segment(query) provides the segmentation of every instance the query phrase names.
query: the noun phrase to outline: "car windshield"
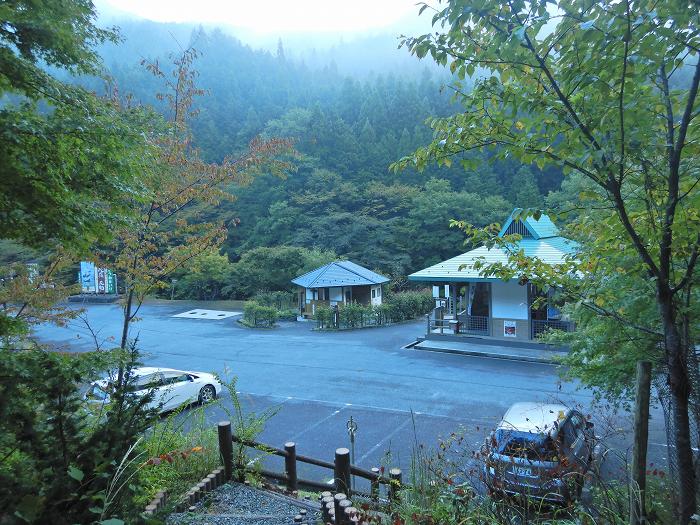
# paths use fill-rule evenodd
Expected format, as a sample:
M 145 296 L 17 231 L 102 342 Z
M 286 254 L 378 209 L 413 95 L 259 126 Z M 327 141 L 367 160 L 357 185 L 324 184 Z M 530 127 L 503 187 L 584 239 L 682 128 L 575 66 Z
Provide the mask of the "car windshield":
M 547 434 L 533 433 L 503 429 L 499 429 L 496 433 L 497 452 L 504 455 L 527 459 L 533 461 L 558 461 L 559 453 L 555 441 Z
M 89 392 L 88 393 L 88 397 L 93 399 L 102 401 L 106 400 L 109 396 L 107 389 L 103 387 L 98 384 L 93 384 Z

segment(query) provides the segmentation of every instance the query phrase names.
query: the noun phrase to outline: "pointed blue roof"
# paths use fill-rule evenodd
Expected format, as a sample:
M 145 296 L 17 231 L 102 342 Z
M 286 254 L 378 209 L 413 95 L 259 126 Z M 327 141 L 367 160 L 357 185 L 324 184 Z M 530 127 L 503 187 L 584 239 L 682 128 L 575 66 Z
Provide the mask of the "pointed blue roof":
M 335 261 L 298 277 L 292 280 L 292 283 L 305 288 L 314 288 L 348 286 L 360 286 L 387 283 L 390 279 L 350 261 Z
M 511 214 L 498 235 L 503 237 L 514 222 L 519 221 L 522 225 L 518 225 L 510 232 L 523 233 L 522 239 L 515 242 L 515 248 L 522 250 L 527 257 L 537 258 L 547 264 L 562 264 L 570 257 L 575 255 L 578 249 L 578 243 L 560 236 L 558 230 L 549 217 L 543 214 L 537 221 L 531 216 L 524 219 L 518 217 L 522 209 L 515 209 Z M 489 248 L 485 246 L 480 246 L 472 250 L 409 275 L 408 279 L 412 281 L 437 282 L 461 282 L 500 281 L 499 277 L 483 277 L 482 272 L 484 266 L 498 263 L 506 265 L 509 260 L 509 253 L 504 248 L 496 246 Z M 526 236 L 525 231 L 530 234 Z
M 558 229 L 551 220 L 549 216 L 545 214 L 540 215 L 539 219 L 535 219 L 534 216 L 530 215 L 524 218 L 520 216 L 523 211 L 521 208 L 515 208 L 504 224 L 499 234 L 500 237 L 503 237 L 513 222 L 518 221 L 523 224 L 534 239 L 541 239 L 553 237 L 557 237 L 559 233 Z

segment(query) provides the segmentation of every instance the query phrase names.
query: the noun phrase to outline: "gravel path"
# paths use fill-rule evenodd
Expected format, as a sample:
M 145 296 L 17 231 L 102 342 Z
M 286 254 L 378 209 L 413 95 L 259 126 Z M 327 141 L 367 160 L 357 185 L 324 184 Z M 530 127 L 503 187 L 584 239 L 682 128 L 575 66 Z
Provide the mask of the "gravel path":
M 317 505 L 244 485 L 231 483 L 222 487 L 211 493 L 210 497 L 197 505 L 197 510 L 193 512 L 171 514 L 165 522 L 169 525 L 187 525 L 191 524 L 224 525 L 292 525 L 295 516 L 303 510 L 307 511 L 306 525 L 315 524 L 320 516 Z

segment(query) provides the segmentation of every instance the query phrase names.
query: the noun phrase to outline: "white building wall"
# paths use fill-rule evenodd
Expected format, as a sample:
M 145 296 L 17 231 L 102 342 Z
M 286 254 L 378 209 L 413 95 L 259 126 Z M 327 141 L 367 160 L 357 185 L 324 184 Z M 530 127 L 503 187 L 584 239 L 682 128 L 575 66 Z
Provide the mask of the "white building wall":
M 500 281 L 491 283 L 492 297 L 491 309 L 493 318 L 517 319 L 528 320 L 527 287 L 519 285 L 516 281 L 512 280 L 507 282 Z

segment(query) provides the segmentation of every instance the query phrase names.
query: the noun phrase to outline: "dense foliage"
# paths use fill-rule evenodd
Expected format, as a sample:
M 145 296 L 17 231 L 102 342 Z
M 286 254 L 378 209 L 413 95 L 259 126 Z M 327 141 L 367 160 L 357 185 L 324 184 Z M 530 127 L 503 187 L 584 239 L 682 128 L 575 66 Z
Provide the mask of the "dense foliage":
M 4 100 L 0 110 L 0 177 L 3 183 L 0 189 L 0 237 L 16 239 L 35 246 L 55 239 L 85 248 L 96 237 L 105 237 L 111 223 L 119 220 L 127 205 L 126 198 L 134 198 L 141 191 L 137 175 L 148 156 L 145 139 L 141 131 L 150 115 L 139 108 L 124 108 L 116 98 L 100 98 L 81 88 L 61 82 L 46 71 L 45 66 L 78 74 L 94 73 L 99 66 L 99 58 L 94 49 L 95 44 L 116 39 L 114 32 L 96 28 L 93 4 L 80 0 L 71 0 L 58 4 L 42 5 L 42 9 L 23 6 L 24 2 L 4 2 L 0 8 L 0 97 Z
M 53 523 L 57 524 L 94 523 L 114 517 L 123 517 L 134 512 L 135 482 L 126 483 L 136 470 L 132 446 L 156 415 L 146 407 L 151 397 L 135 399 L 128 394 L 133 378 L 129 371 L 138 363 L 135 351 L 68 355 L 40 350 L 13 351 L 4 349 L 0 351 L 0 449 L 0 519 L 4 523 Z M 95 413 L 89 411 L 82 398 L 84 384 L 98 377 L 106 369 L 120 366 L 124 374 L 113 378 L 112 403 Z

